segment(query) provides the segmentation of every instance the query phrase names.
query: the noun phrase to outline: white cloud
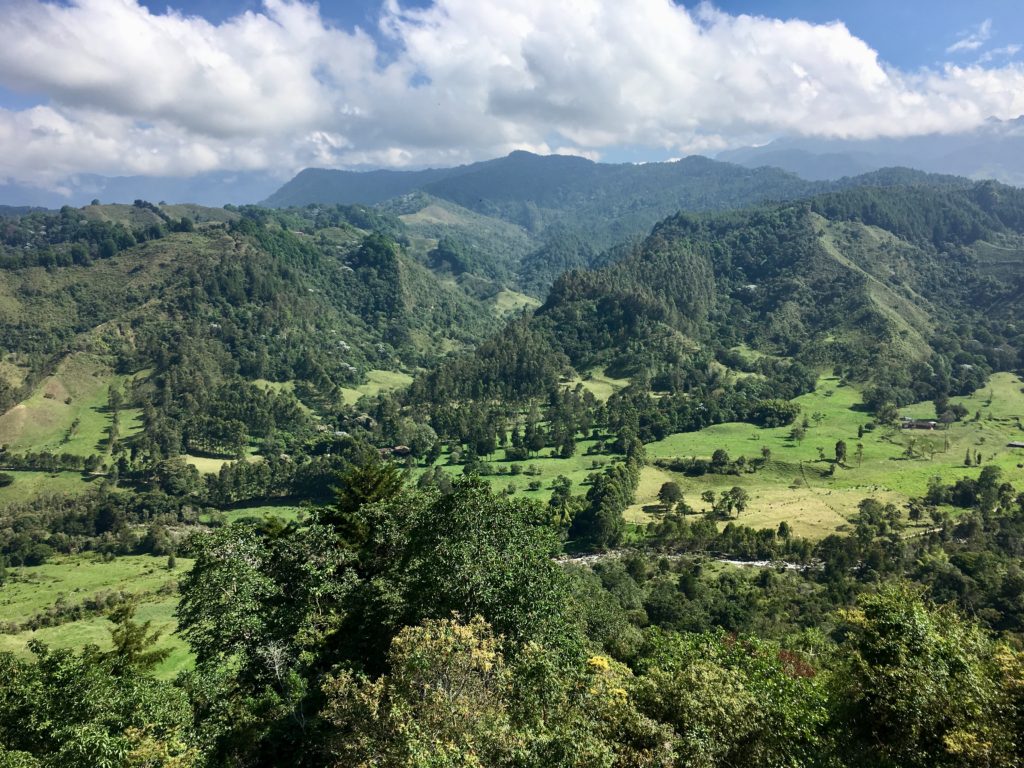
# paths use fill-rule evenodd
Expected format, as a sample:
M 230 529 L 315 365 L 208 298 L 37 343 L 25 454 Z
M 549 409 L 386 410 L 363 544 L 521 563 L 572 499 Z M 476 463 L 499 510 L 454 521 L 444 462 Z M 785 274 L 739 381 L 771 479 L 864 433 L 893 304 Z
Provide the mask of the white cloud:
M 0 21 L 0 85 L 46 95 L 49 105 L 18 111 L 0 111 L 0 177 L 56 180 L 74 172 L 184 174 L 219 168 L 294 170 L 303 166 L 448 165 L 522 149 L 569 152 L 595 158 L 617 146 L 642 147 L 668 156 L 758 142 L 779 133 L 862 138 L 967 130 L 991 117 L 1012 118 L 1024 113 L 1024 69 L 1020 64 L 955 66 L 909 73 L 890 67 L 843 25 L 728 15 L 705 4 L 691 11 L 666 0 L 502 0 L 437 0 L 427 8 L 405 8 L 396 0 L 385 0 L 377 33 L 387 40 L 386 50 L 367 32 L 334 28 L 322 19 L 316 6 L 293 0 L 268 0 L 260 13 L 249 12 L 218 24 L 176 13 L 152 14 L 133 0 L 79 0 L 68 5 L 9 0 Z M 988 22 L 954 45 L 965 51 L 992 31 Z
M 954 53 L 964 51 L 974 51 L 982 47 L 991 38 L 992 24 L 992 19 L 986 19 L 975 29 L 965 34 L 946 49 L 946 53 Z
M 1001 57 L 1011 58 L 1016 56 L 1022 50 L 1024 50 L 1024 46 L 1017 44 L 1011 44 L 1002 47 L 993 49 L 985 52 L 978 59 L 978 64 L 985 64 Z

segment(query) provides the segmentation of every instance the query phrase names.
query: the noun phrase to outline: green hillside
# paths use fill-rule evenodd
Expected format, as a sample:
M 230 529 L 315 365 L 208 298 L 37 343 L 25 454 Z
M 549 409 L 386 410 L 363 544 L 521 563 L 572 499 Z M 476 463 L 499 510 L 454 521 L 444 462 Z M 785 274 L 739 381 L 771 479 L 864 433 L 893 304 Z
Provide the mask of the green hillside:
M 143 766 L 295 765 L 610 766 L 1016 766 L 1024 615 L 1019 557 L 1024 550 L 1024 377 L 1024 192 L 890 171 L 801 200 L 730 209 L 778 189 L 771 176 L 690 161 L 608 181 L 609 168 L 573 159 L 514 158 L 431 181 L 433 193 L 410 189 L 380 205 L 312 203 L 302 207 L 97 206 L 13 215 L 0 228 L 0 708 L 0 764 Z M 878 738 L 862 725 L 899 718 L 915 736 Z M 406 181 L 383 175 L 377 193 L 391 193 Z M 680 205 L 731 210 L 669 213 Z

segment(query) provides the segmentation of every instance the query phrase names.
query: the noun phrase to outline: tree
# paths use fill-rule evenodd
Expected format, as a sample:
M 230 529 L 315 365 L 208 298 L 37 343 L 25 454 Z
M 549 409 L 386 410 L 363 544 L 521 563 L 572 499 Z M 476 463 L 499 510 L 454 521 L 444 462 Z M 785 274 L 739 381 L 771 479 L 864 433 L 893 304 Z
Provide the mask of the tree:
M 674 766 L 798 766 L 819 764 L 824 748 L 823 732 L 827 710 L 827 690 L 811 665 L 798 654 L 754 638 L 730 639 L 722 633 L 678 634 L 655 630 L 650 633 L 639 665 L 642 672 L 636 684 L 636 698 L 642 713 L 673 727 L 676 755 Z
M 735 509 L 737 515 L 741 514 L 746 508 L 749 501 L 749 494 L 743 487 L 735 486 L 722 494 L 718 504 L 714 509 L 727 517 L 731 517 Z
M 578 767 L 591 766 L 664 766 L 673 765 L 672 730 L 640 712 L 631 694 L 636 681 L 628 668 L 604 656 L 561 659 L 543 647 L 529 646 L 506 655 L 507 641 L 477 616 L 464 623 L 459 619 L 426 620 L 422 625 L 403 629 L 393 640 L 388 654 L 387 673 L 375 680 L 346 670 L 332 676 L 322 688 L 326 699 L 327 747 L 331 766 L 435 766 L 449 768 L 522 765 Z
M 467 626 L 452 620 L 427 620 L 422 626 L 406 628 L 393 639 L 388 656 L 389 673 L 377 681 L 343 671 L 323 686 L 328 701 L 324 717 L 332 727 L 327 747 L 335 765 L 468 765 L 464 756 L 471 753 L 480 765 L 504 764 L 518 744 L 507 691 L 508 673 L 498 640 L 483 620 L 475 616 Z
M 515 643 L 542 639 L 556 645 L 573 640 L 564 613 L 567 583 L 564 571 L 550 558 L 560 547 L 555 531 L 538 523 L 546 518 L 545 508 L 537 502 L 493 494 L 482 481 L 471 479 L 459 479 L 450 494 L 406 492 L 390 500 L 365 507 L 362 512 L 369 535 L 357 559 L 362 580 L 355 604 L 349 609 L 344 634 L 352 634 L 353 647 L 347 650 L 371 668 L 378 668 L 391 637 L 403 626 L 414 625 L 425 619 L 448 617 L 454 612 L 468 616 L 479 615 Z
M 170 655 L 170 649 L 164 648 L 158 649 L 154 648 L 161 635 L 160 631 L 150 632 L 151 620 L 140 624 L 133 620 L 136 607 L 134 603 L 130 601 L 121 604 L 110 613 L 108 617 L 114 626 L 111 632 L 113 649 L 110 653 L 114 673 L 121 675 L 128 671 L 148 672 Z
M 899 417 L 899 412 L 896 406 L 890 402 L 886 402 L 879 406 L 875 414 L 876 418 L 879 423 L 887 425 L 895 424 Z
M 101 653 L 94 645 L 79 651 L 51 649 L 34 639 L 29 645 L 32 657 L 22 658 L 9 653 L 0 654 L 0 764 L 14 768 L 56 765 L 79 766 L 158 766 L 162 768 L 196 768 L 204 764 L 193 724 L 193 711 L 183 688 L 158 680 L 119 660 L 116 654 Z
M 836 690 L 836 726 L 844 731 L 852 764 L 918 767 L 933 766 L 1012 765 L 1014 726 L 1006 720 L 1008 713 L 1003 699 L 1007 675 L 1021 675 L 1021 655 L 1008 655 L 977 626 L 949 607 L 934 607 L 923 600 L 920 590 L 898 583 L 861 598 L 859 609 L 844 613 L 844 665 L 833 679 Z M 1002 661 L 994 663 L 1000 653 Z
M 713 466 L 720 469 L 724 467 L 729 463 L 730 459 L 728 452 L 724 449 L 719 448 L 714 451 L 711 458 L 711 462 Z
M 845 465 L 847 457 L 847 446 L 844 440 L 838 440 L 835 446 L 835 462 L 840 465 Z
M 321 521 L 336 527 L 353 547 L 359 547 L 367 534 L 361 527 L 358 512 L 364 505 L 393 498 L 401 491 L 403 484 L 402 474 L 395 463 L 381 459 L 375 450 L 369 449 L 339 477 L 333 506 L 321 511 Z
M 711 490 L 706 490 L 701 493 L 701 498 L 703 501 L 711 506 L 711 512 L 716 508 L 716 495 L 715 491 Z
M 683 499 L 683 495 L 682 490 L 678 483 L 671 481 L 666 481 L 661 487 L 658 494 L 658 498 L 661 503 L 668 508 L 672 508 Z

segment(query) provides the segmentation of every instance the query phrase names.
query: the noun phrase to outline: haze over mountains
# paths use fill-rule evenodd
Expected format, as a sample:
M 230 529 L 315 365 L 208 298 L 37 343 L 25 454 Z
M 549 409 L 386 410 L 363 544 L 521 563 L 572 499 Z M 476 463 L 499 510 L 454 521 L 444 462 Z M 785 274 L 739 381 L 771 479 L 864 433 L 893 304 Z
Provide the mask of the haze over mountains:
M 991 120 L 976 130 L 967 133 L 922 135 L 903 138 L 888 137 L 865 140 L 802 138 L 783 138 L 762 146 L 741 148 L 719 153 L 716 159 L 752 167 L 768 166 L 781 168 L 809 180 L 837 179 L 897 165 L 935 173 L 954 174 L 976 179 L 990 178 L 1014 185 L 1024 184 L 1024 117 L 1008 121 Z
M 687 166 L 676 162 L 640 164 L 594 163 L 571 155 L 546 165 L 528 164 L 532 153 L 514 152 L 507 157 L 459 166 L 413 170 L 345 170 L 305 168 L 288 181 L 270 171 L 217 171 L 184 177 L 150 176 L 107 177 L 90 173 L 68 178 L 56 187 L 43 188 L 10 180 L 0 185 L 0 205 L 58 208 L 64 205 L 83 206 L 95 199 L 111 203 L 129 203 L 136 199 L 215 206 L 264 202 L 277 208 L 314 202 L 373 205 L 418 189 L 445 197 L 468 184 L 487 184 L 499 174 L 509 171 L 529 175 L 544 171 L 530 183 L 549 183 L 556 177 L 568 187 L 577 188 L 642 177 L 647 187 L 675 183 L 672 177 L 698 166 L 702 156 L 686 157 Z M 806 181 L 836 180 L 890 167 L 904 167 L 932 173 L 949 174 L 975 179 L 993 179 L 1012 185 L 1024 185 L 1024 117 L 1006 121 L 992 120 L 970 132 L 867 140 L 785 137 L 761 146 L 743 147 L 719 152 L 714 160 L 751 168 L 767 167 L 784 170 Z M 469 197 L 455 201 L 466 206 L 473 193 L 466 192 Z
M 189 203 L 218 207 L 229 203 L 245 204 L 258 202 L 280 186 L 282 179 L 276 175 L 265 171 L 216 171 L 183 177 L 151 176 L 130 176 L 110 177 L 93 174 L 84 174 L 68 178 L 55 188 L 45 188 L 12 181 L 0 184 L 0 205 L 41 207 L 56 209 L 68 204 L 77 207 L 86 205 L 95 199 L 111 203 L 130 203 L 137 199 L 175 203 Z

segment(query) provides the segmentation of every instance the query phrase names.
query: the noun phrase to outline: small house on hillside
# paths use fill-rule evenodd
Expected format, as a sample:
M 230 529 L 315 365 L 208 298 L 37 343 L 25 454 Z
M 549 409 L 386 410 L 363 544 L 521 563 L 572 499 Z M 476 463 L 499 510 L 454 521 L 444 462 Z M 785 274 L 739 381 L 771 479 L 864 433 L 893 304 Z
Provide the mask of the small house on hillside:
M 1016 441 L 1012 441 L 1007 444 L 1007 448 L 1017 448 L 1024 449 L 1024 442 Z
M 915 419 L 907 417 L 903 417 L 901 421 L 901 429 L 936 430 L 940 424 L 935 420 Z

